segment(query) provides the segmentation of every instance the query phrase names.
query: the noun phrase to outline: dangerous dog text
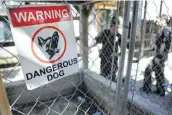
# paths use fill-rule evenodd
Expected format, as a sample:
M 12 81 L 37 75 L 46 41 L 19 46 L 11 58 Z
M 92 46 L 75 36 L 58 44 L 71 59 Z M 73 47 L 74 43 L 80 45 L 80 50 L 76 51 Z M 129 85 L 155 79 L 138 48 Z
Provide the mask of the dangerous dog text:
M 33 71 L 35 72 L 30 72 L 26 74 L 27 81 L 28 80 L 29 80 L 33 79 L 37 77 L 44 77 L 42 76 L 46 75 L 48 81 L 50 81 L 54 79 L 56 79 L 65 75 L 65 73 L 63 69 L 64 68 L 70 66 L 74 65 L 72 64 L 77 64 L 77 58 L 72 59 L 67 61 L 61 62 L 63 63 L 58 63 L 51 65 L 53 66 L 48 66 L 48 67 L 37 70 Z

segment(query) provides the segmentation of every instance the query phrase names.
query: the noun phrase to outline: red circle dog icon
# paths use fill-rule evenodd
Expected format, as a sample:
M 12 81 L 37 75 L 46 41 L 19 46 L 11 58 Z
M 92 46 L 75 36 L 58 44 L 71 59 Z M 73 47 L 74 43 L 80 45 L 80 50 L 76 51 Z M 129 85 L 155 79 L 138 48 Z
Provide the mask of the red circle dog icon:
M 66 49 L 66 40 L 65 36 L 61 30 L 56 27 L 50 26 L 46 26 L 37 30 L 34 34 L 32 38 L 31 46 L 32 50 L 33 53 L 36 58 L 40 61 L 44 63 L 53 63 L 57 61 L 62 58 L 65 53 Z

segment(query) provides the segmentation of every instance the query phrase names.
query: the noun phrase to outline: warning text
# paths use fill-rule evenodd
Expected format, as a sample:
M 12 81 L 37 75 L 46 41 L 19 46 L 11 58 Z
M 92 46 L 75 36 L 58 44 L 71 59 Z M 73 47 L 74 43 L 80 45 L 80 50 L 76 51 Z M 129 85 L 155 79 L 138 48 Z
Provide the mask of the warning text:
M 56 22 L 65 21 L 69 21 L 71 20 L 70 9 L 68 6 L 49 6 L 43 7 L 39 6 L 41 7 L 35 7 L 27 8 L 29 7 L 24 8 L 24 7 L 16 9 L 10 9 L 9 13 L 10 13 L 12 23 L 13 21 L 13 26 L 16 27 L 27 26 L 41 24 Z

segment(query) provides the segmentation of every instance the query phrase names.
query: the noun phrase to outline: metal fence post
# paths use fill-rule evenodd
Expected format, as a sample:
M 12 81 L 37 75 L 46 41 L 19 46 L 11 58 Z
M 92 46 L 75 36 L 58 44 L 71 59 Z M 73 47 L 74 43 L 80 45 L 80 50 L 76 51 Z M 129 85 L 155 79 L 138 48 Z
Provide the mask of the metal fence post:
M 10 107 L 7 96 L 5 89 L 5 87 L 3 83 L 1 75 L 0 76 L 0 115 L 12 115 L 11 112 Z
M 80 38 L 81 42 L 80 40 L 81 46 L 82 50 L 81 48 L 81 54 L 83 62 L 83 68 L 86 69 L 88 68 L 88 50 L 84 50 L 85 47 L 88 47 L 88 24 L 87 26 L 88 22 L 88 10 L 82 6 L 80 6 L 80 28 L 81 40 Z
M 160 9 L 159 16 L 161 19 L 162 13 L 161 15 L 162 11 L 162 7 L 163 1 L 161 0 L 160 5 Z
M 124 92 L 122 106 L 121 115 L 125 115 L 126 113 L 127 107 L 128 91 L 129 87 L 130 75 L 131 77 L 132 62 L 134 53 L 135 39 L 136 35 L 136 31 L 137 21 L 138 15 L 139 1 L 134 1 L 133 14 L 132 22 L 131 31 L 132 35 L 131 33 L 130 45 L 128 57 L 127 69 L 125 81 Z
M 119 111 L 117 111 L 121 108 L 117 109 L 117 108 L 121 106 L 119 106 L 119 102 L 121 91 L 121 80 L 123 75 L 123 71 L 125 59 L 125 55 L 126 51 L 127 41 L 129 26 L 129 22 L 130 8 L 130 1 L 126 1 L 125 4 L 125 9 L 123 23 L 124 21 L 123 32 L 122 36 L 121 40 L 122 38 L 121 45 L 121 54 L 119 67 L 118 74 L 117 85 L 115 99 L 115 115 L 119 115 L 118 114 Z
M 141 31 L 141 36 L 140 47 L 139 56 L 140 54 L 139 59 L 144 55 L 144 51 L 142 53 L 142 48 L 144 50 L 145 38 L 145 34 L 146 30 L 145 32 L 146 28 L 146 19 L 147 5 L 147 1 L 145 1 L 144 11 L 144 15 L 143 20 Z

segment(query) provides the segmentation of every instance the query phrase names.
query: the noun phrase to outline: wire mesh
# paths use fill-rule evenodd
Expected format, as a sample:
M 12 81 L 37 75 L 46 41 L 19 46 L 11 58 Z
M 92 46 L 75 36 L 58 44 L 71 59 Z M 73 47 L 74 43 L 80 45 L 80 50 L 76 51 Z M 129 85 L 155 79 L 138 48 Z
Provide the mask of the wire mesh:
M 0 60 L 0 73 L 2 74 L 8 97 L 13 115 L 80 115 L 109 115 L 119 108 L 115 108 L 115 94 L 119 63 L 121 43 L 121 39 L 123 28 L 123 19 L 125 2 L 123 1 L 82 1 L 42 1 L 4 1 L 0 2 L 0 26 L 1 30 L 0 35 L 0 51 L 1 55 Z M 12 36 L 6 11 L 11 5 L 15 5 L 15 7 L 21 7 L 26 5 L 45 4 L 57 4 L 59 3 L 70 4 L 72 11 L 76 40 L 80 70 L 79 72 L 73 75 L 31 91 L 27 90 L 25 84 L 18 56 Z M 151 0 L 149 1 L 144 1 L 140 2 L 135 45 L 134 57 L 128 95 L 128 99 L 127 110 L 128 114 L 133 115 L 153 114 L 168 115 L 172 110 L 170 104 L 172 101 L 172 95 L 171 91 L 172 87 L 172 81 L 170 77 L 172 64 L 170 60 L 171 52 L 171 48 L 165 46 L 171 44 L 171 39 L 168 40 L 164 46 L 164 50 L 160 53 L 155 51 L 161 47 L 163 41 L 158 41 L 163 29 L 166 28 L 171 32 L 172 22 L 171 14 L 172 10 L 170 6 L 170 0 Z M 123 82 L 121 88 L 124 86 L 125 76 L 128 56 L 126 56 L 123 74 Z M 131 36 L 130 29 L 132 25 L 131 23 L 126 27 L 130 30 L 126 41 L 129 41 Z M 158 63 L 156 61 L 157 55 L 162 55 L 163 52 L 163 60 L 160 59 Z M 83 22 L 82 12 L 86 18 L 88 18 L 87 22 Z M 160 93 L 158 92 L 152 93 L 154 89 L 159 89 Z M 130 23 L 133 17 L 132 13 L 130 13 Z M 145 80 L 145 88 L 140 89 L 143 85 Z M 87 35 L 89 40 L 84 41 L 86 37 Z M 154 71 L 156 75 L 150 76 Z M 160 92 L 164 90 L 165 96 Z M 143 20 L 147 20 L 144 26 Z M 129 48 L 129 42 L 127 42 L 127 48 Z M 144 17 L 144 10 L 146 13 L 146 17 Z M 146 3 L 147 8 L 143 7 Z M 88 69 L 82 68 L 88 66 Z M 151 90 L 147 88 L 151 86 Z M 112 28 L 112 23 L 115 25 Z M 145 27 L 142 32 L 142 27 Z M 131 3 L 131 10 L 133 7 Z M 118 32 L 114 31 L 118 29 Z
M 107 114 L 111 111 L 109 109 L 109 105 L 110 104 L 106 103 L 111 101 L 106 101 L 108 94 L 105 95 L 106 90 L 102 92 L 102 84 L 97 84 L 96 81 L 87 74 L 82 70 L 83 64 L 83 56 L 88 56 L 90 62 L 94 63 L 95 59 L 82 52 L 84 50 L 85 50 L 81 40 L 84 34 L 83 32 L 84 28 L 81 32 L 79 27 L 83 22 L 80 17 L 81 15 L 80 10 L 84 9 L 88 14 L 92 14 L 93 16 L 92 20 L 88 21 L 88 25 L 84 25 L 89 27 L 93 23 L 99 23 L 97 17 L 100 13 L 100 11 L 92 12 L 94 11 L 90 10 L 96 2 L 84 2 L 62 1 L 57 1 L 59 2 L 54 1 L 50 2 L 51 1 L 30 1 L 32 2 L 26 1 L 2 1 L 1 4 L 1 13 L 0 17 L 1 29 L 2 30 L 1 34 L 0 45 L 1 61 L 0 66 L 1 64 L 1 72 L 6 89 L 10 105 L 11 110 L 14 115 L 38 115 L 36 114 L 45 115 L 82 115 L 99 113 L 102 114 Z M 7 16 L 6 11 L 10 6 L 21 7 L 26 5 L 53 4 L 57 4 L 59 3 L 70 4 L 72 10 L 72 14 L 74 21 L 76 40 L 80 66 L 81 70 L 74 75 L 65 78 L 57 82 L 50 84 L 48 84 L 35 90 L 30 91 L 26 89 L 26 87 L 24 83 L 24 79 L 21 68 L 20 63 L 18 59 L 18 54 L 16 50 L 12 35 L 10 28 L 10 23 Z M 88 30 L 85 30 L 86 34 L 88 34 L 89 38 L 94 39 Z M 103 2 L 97 3 L 103 5 L 103 10 L 108 1 Z M 86 84 L 90 83 L 89 87 L 85 89 L 85 85 Z M 89 93 L 94 89 L 93 95 Z M 110 89 L 103 85 L 103 88 Z M 109 4 L 113 5 L 113 1 Z M 99 98 L 99 101 L 96 99 Z M 87 81 L 87 83 L 84 82 Z
M 131 113 L 135 115 L 146 114 L 156 114 L 154 115 L 163 114 L 170 114 L 170 104 L 168 103 L 171 99 L 171 80 L 170 75 L 171 69 L 170 71 L 171 65 L 170 61 L 171 49 L 171 35 L 167 36 L 168 37 L 163 36 L 164 34 L 164 29 L 168 29 L 168 30 L 171 34 L 171 31 L 170 18 L 172 14 L 170 14 L 171 9 L 170 6 L 171 3 L 167 0 L 156 0 L 157 1 L 153 0 L 149 1 L 145 1 L 142 10 L 142 12 L 146 12 L 146 17 L 142 16 L 142 20 L 143 19 L 145 18 L 146 22 L 145 32 L 141 31 L 144 32 L 143 41 L 145 42 L 138 41 L 139 43 L 137 44 L 142 44 L 143 48 L 139 47 L 140 52 L 135 52 L 135 57 L 140 60 L 137 64 L 133 64 L 133 70 L 130 82 L 131 86 L 130 92 L 132 92 L 130 96 L 131 96 L 131 100 L 129 106 L 129 110 L 133 111 L 134 109 L 135 113 L 131 112 Z M 140 103 L 144 103 L 146 104 L 142 104 L 138 107 L 136 101 L 140 100 Z M 145 9 L 144 5 L 147 5 L 147 8 Z M 142 27 L 144 27 L 143 24 Z

